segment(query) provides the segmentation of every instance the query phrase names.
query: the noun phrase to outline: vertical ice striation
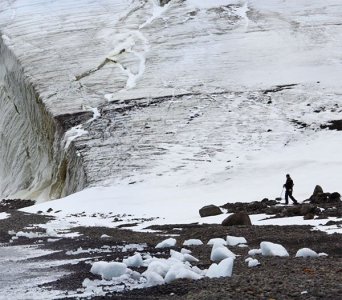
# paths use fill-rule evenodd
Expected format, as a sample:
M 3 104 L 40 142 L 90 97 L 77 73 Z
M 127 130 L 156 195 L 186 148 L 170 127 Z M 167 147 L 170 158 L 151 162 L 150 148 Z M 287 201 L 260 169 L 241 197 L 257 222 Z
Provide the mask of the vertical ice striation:
M 0 122 L 1 148 L 0 146 L 0 195 L 5 196 L 21 190 L 30 190 L 34 191 L 33 195 L 26 196 L 35 198 L 51 184 L 52 178 L 52 170 L 54 155 L 53 151 L 54 137 L 56 130 L 56 126 L 54 121 L 45 108 L 42 100 L 32 84 L 29 84 L 21 66 L 14 54 L 8 48 L 4 43 L 4 39 L 0 38 L 0 111 L 1 115 Z
M 72 169 L 70 170 L 69 157 L 74 157 L 71 149 L 67 152 L 63 151 L 60 143 L 63 133 L 63 128 L 47 109 L 33 83 L 27 77 L 21 65 L 11 50 L 7 47 L 2 38 L 0 38 L 0 134 L 1 138 L 0 155 L 0 195 L 4 197 L 13 194 L 18 197 L 37 199 L 57 198 L 69 192 L 65 191 L 67 181 L 77 173 L 79 179 L 72 178 L 78 187 L 67 187 L 73 191 L 82 188 L 82 167 L 75 158 L 72 159 Z

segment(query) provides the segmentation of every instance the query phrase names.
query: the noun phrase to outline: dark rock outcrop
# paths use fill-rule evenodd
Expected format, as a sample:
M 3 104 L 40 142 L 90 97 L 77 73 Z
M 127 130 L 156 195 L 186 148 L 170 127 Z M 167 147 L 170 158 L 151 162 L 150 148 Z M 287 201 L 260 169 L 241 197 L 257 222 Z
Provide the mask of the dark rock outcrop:
M 244 212 L 237 212 L 239 213 L 234 213 L 223 220 L 222 225 L 225 226 L 233 226 L 240 225 L 251 226 L 252 224 L 250 218 L 248 214 Z
M 0 200 L 0 212 L 5 212 L 10 210 L 14 210 L 26 207 L 31 206 L 35 204 L 35 201 L 33 200 L 12 199 L 11 199 L 4 199 Z
M 335 192 L 331 193 L 321 193 L 314 196 L 313 194 L 309 199 L 310 203 L 318 204 L 333 203 L 337 202 L 341 202 L 341 197 L 339 193 L 338 192 Z
M 321 186 L 320 185 L 316 185 L 316 187 L 315 188 L 312 196 L 316 196 L 323 193 L 323 190 Z
M 236 213 L 243 212 L 247 214 L 263 214 L 272 215 L 272 218 L 277 218 L 298 216 L 302 216 L 306 219 L 310 219 L 314 218 L 319 219 L 324 219 L 328 217 L 342 217 L 342 205 L 341 196 L 338 192 L 330 193 L 324 193 L 322 188 L 320 186 L 316 186 L 314 193 L 309 199 L 300 204 L 293 206 L 291 205 L 287 206 L 274 200 L 270 200 L 266 198 L 260 201 L 256 201 L 249 203 L 243 203 L 239 202 L 233 203 L 228 203 L 220 207 L 227 209 L 229 213 Z
M 201 217 L 213 216 L 217 215 L 222 214 L 222 212 L 220 208 L 214 205 L 203 206 L 199 211 L 199 213 Z

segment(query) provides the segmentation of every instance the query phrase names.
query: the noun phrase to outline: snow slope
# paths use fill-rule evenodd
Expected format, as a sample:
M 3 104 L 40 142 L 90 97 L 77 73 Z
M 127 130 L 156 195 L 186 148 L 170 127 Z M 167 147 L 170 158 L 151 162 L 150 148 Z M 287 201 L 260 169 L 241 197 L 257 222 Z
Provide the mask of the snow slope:
M 276 155 L 286 146 L 311 151 L 314 146 L 330 142 L 329 136 L 320 141 L 320 135 L 315 131 L 328 121 L 339 118 L 341 93 L 341 25 L 342 5 L 339 0 L 313 1 L 254 0 L 228 1 L 173 0 L 161 7 L 156 0 L 41 1 L 37 0 L 24 4 L 19 0 L 3 3 L 0 15 L 0 27 L 4 44 L 12 51 L 25 70 L 25 75 L 35 86 L 47 110 L 69 129 L 64 136 L 61 158 L 54 152 L 48 156 L 48 166 L 38 153 L 26 168 L 20 183 L 6 177 L 6 165 L 1 173 L 6 191 L 13 182 L 22 189 L 21 197 L 31 196 L 43 200 L 72 193 L 86 186 L 119 185 L 143 180 L 150 187 L 176 182 L 184 191 L 193 184 L 200 193 L 211 184 L 216 202 L 225 188 L 230 202 L 243 183 L 250 195 L 264 198 L 266 186 L 248 179 L 250 169 L 257 170 L 253 177 L 261 178 L 273 170 L 253 168 L 253 164 L 261 162 L 261 157 Z M 266 178 L 268 194 L 276 194 L 285 173 L 292 171 L 299 199 L 305 196 L 320 182 L 327 189 L 338 189 L 327 179 L 329 170 L 304 177 L 303 165 L 310 164 L 307 159 L 284 161 L 277 172 L 277 187 Z M 49 194 L 50 182 L 44 182 L 49 167 L 58 180 L 66 173 L 65 182 L 56 182 Z M 2 132 L 13 134 L 13 142 L 8 142 L 15 150 L 20 142 L 8 123 Z M 308 170 L 317 173 L 317 152 Z M 21 152 L 35 144 L 36 140 L 32 136 Z M 308 124 L 307 128 L 300 128 L 292 120 Z M 313 182 L 310 187 L 299 186 L 304 181 L 308 184 L 309 177 Z M 274 88 L 274 85 L 290 85 L 284 89 Z M 36 178 L 32 185 L 25 189 L 32 177 Z M 158 176 L 170 177 L 159 182 Z M 10 102 L 13 116 L 17 114 Z M 41 194 L 34 193 L 39 185 Z M 50 160 L 54 154 L 59 160 Z
M 321 130 L 321 125 L 340 118 L 342 89 L 339 80 L 342 74 L 341 29 L 342 3 L 336 0 L 322 1 L 259 0 L 239 1 L 183 1 L 175 0 L 160 8 L 155 1 L 132 1 L 129 5 L 117 0 L 117 9 L 123 13 L 114 16 L 110 28 L 96 28 L 95 36 L 101 42 L 96 50 L 91 43 L 82 57 L 73 52 L 72 61 L 78 59 L 79 66 L 71 71 L 84 86 L 91 87 L 67 107 L 58 102 L 64 109 L 73 110 L 81 105 L 89 105 L 96 116 L 80 126 L 73 142 L 77 155 L 83 159 L 91 188 L 56 201 L 41 204 L 24 210 L 33 212 L 50 208 L 63 211 L 59 214 L 62 219 L 73 212 L 127 214 L 147 218 L 163 218 L 152 222 L 179 223 L 199 221 L 198 209 L 204 205 L 240 201 L 251 201 L 279 197 L 286 173 L 290 173 L 295 182 L 294 196 L 301 200 L 308 198 L 318 183 L 328 192 L 341 191 L 342 175 L 340 171 L 342 159 L 337 150 L 341 146 L 340 131 Z M 60 22 L 59 9 L 65 14 L 69 3 L 62 1 L 58 6 L 54 22 Z M 77 0 L 69 13 L 87 10 Z M 11 44 L 16 44 L 16 32 L 12 24 L 6 30 L 13 33 Z M 102 66 L 100 56 L 116 66 Z M 48 103 L 56 111 L 53 95 Z M 21 6 L 18 10 L 25 19 L 25 12 Z M 78 38 L 70 47 L 79 46 Z M 91 93 L 96 94 L 96 100 L 91 100 Z M 82 98 L 87 98 L 87 103 L 82 103 Z M 108 19 L 108 11 L 102 17 Z

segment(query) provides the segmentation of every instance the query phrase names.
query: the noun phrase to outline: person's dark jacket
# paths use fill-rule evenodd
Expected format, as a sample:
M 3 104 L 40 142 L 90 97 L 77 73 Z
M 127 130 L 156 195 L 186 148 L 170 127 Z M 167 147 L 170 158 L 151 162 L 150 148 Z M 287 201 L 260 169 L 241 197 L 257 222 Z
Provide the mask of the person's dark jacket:
M 285 182 L 284 186 L 287 191 L 292 191 L 294 184 L 292 179 L 291 178 L 287 178 L 286 183 Z

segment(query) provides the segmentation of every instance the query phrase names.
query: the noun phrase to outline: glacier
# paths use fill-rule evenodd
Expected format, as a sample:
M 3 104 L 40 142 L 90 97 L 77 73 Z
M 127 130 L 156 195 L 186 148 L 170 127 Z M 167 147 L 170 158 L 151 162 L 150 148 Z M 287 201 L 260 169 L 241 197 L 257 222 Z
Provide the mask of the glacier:
M 256 154 L 269 151 L 274 153 L 293 143 L 309 143 L 315 139 L 322 125 L 341 118 L 342 32 L 342 3 L 338 0 L 319 1 L 249 0 L 234 1 L 226 0 L 205 1 L 187 0 L 158 1 L 154 0 L 60 0 L 0 1 L 0 196 L 44 200 L 60 198 L 89 187 L 118 184 L 130 184 L 177 176 L 177 186 L 224 184 L 243 170 Z

